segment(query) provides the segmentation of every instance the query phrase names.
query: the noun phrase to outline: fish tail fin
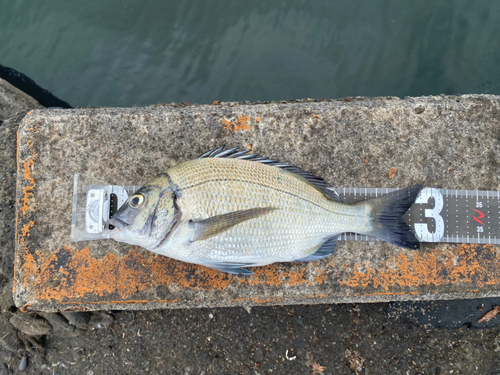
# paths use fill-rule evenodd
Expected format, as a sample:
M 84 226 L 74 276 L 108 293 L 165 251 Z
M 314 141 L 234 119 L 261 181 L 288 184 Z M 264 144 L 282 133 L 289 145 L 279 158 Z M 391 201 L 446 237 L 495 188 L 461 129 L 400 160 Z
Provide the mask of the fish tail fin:
M 411 229 L 410 226 L 403 221 L 402 217 L 415 201 L 417 196 L 423 187 L 421 184 L 414 186 L 398 190 L 380 197 L 371 199 L 359 204 L 367 205 L 370 209 L 372 220 L 371 224 L 373 228 L 368 234 L 399 246 L 414 249 L 420 249 L 420 243 L 418 239 Z

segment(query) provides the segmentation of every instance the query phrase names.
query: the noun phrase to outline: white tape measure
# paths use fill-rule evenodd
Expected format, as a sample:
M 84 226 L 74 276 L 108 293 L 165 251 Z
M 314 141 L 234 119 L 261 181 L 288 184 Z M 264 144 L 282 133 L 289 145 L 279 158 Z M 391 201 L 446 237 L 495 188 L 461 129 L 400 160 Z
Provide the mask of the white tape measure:
M 475 243 L 484 244 L 500 244 L 500 195 L 498 191 L 446 190 L 448 189 L 424 188 L 417 197 L 415 202 L 410 209 L 404 216 L 404 220 L 410 225 L 421 242 Z M 346 204 L 383 195 L 399 189 L 391 188 L 335 188 Z M 346 233 L 341 236 L 340 240 L 377 240 L 368 236 Z

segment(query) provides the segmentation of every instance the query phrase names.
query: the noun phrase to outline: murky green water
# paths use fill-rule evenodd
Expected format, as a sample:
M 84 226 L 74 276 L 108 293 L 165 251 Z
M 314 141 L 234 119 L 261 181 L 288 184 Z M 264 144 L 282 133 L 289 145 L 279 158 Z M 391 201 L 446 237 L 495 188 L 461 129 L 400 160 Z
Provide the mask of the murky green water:
M 74 106 L 127 106 L 174 102 L 210 103 L 214 100 L 273 100 L 310 97 L 378 96 L 383 95 L 408 96 L 466 93 L 500 93 L 500 1 L 395 1 L 377 0 L 355 1 L 322 0 L 306 1 L 153 1 L 97 0 L 85 1 L 50 0 L 46 1 L 4 0 L 0 2 L 0 63 L 20 71 Z

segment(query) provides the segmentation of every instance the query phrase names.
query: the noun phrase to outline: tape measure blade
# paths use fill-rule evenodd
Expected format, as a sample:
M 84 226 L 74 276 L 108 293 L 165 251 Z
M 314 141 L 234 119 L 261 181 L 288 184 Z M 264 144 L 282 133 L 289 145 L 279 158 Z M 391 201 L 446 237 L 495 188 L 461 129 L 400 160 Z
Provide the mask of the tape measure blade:
M 474 243 L 483 244 L 500 244 L 500 193 L 496 191 L 458 190 L 430 188 L 424 188 L 417 198 L 415 203 L 408 211 L 403 218 L 411 227 L 422 242 Z M 340 196 L 346 203 L 353 203 L 365 199 L 373 198 L 397 190 L 396 188 L 336 188 Z M 362 240 L 377 241 L 374 237 L 351 234 L 347 234 L 341 239 L 350 240 Z

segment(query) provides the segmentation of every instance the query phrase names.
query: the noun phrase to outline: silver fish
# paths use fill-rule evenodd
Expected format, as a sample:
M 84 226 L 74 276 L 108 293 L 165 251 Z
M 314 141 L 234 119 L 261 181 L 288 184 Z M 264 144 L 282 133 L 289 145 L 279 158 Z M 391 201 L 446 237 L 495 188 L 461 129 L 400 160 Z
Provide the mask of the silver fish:
M 327 257 L 334 252 L 337 239 L 341 233 L 350 232 L 371 235 L 400 246 L 415 249 L 420 249 L 420 243 L 407 224 L 403 222 L 402 216 L 414 202 L 422 186 L 415 186 L 399 190 L 381 197 L 348 205 L 343 203 L 333 188 L 323 180 L 295 166 L 282 163 L 236 148 L 225 150 L 223 146 L 203 154 L 197 159 L 181 163 L 161 173 L 135 193 L 115 214 L 110 222 L 115 228 L 110 233 L 115 240 L 143 247 L 153 252 L 183 261 L 198 264 L 224 272 L 239 274 L 252 274 L 246 267 L 260 266 L 278 262 L 313 261 Z

